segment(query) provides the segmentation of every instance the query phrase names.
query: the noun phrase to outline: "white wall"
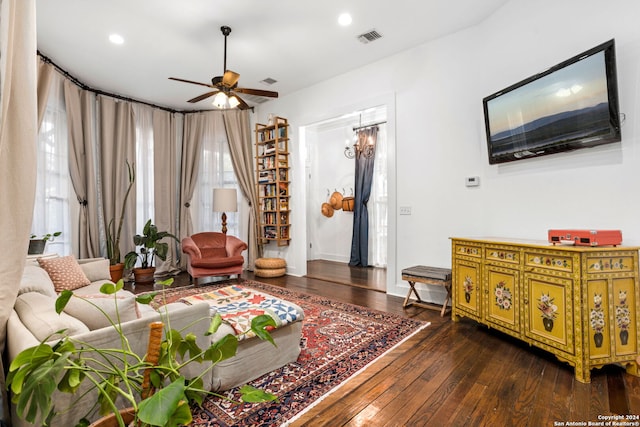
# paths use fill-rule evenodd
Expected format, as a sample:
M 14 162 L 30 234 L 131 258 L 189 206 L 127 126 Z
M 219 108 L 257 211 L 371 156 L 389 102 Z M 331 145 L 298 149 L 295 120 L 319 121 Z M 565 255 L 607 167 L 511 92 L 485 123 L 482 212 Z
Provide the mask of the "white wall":
M 306 252 L 304 174 L 305 146 L 296 146 L 298 127 L 385 101 L 390 109 L 390 145 L 395 157 L 390 184 L 390 240 L 388 293 L 404 295 L 408 286 L 401 281 L 400 270 L 414 264 L 450 267 L 450 236 L 492 236 L 545 239 L 548 228 L 610 228 L 622 230 L 625 244 L 640 245 L 640 199 L 637 192 L 640 181 L 640 151 L 638 147 L 638 105 L 640 101 L 640 28 L 637 23 L 640 4 L 634 0 L 542 0 L 536 1 L 512 0 L 482 24 L 421 46 L 265 104 L 258 109 L 258 121 L 265 121 L 268 113 L 273 112 L 288 118 L 293 125 L 293 238 L 291 246 L 273 253 L 287 258 L 290 274 L 306 274 Z M 488 165 L 483 123 L 482 98 L 612 38 L 616 39 L 620 109 L 626 115 L 621 143 L 501 165 Z M 480 176 L 480 187 L 465 188 L 465 176 Z M 398 216 L 396 206 L 412 206 L 412 216 Z M 428 288 L 427 299 L 439 299 L 438 289 Z
M 304 140 L 308 149 L 309 157 L 307 161 L 309 173 L 312 178 L 308 188 L 306 203 L 307 207 L 308 234 L 306 240 L 314 245 L 309 252 L 309 259 L 322 259 L 348 263 L 350 259 L 351 242 L 353 225 L 353 212 L 335 211 L 332 217 L 326 217 L 321 214 L 322 203 L 328 202 L 329 196 L 336 190 L 341 193 L 348 195 L 353 194 L 355 170 L 353 160 L 348 159 L 343 155 L 345 135 L 344 128 L 349 129 L 347 125 L 338 129 L 331 129 L 320 132 L 307 128 L 307 136 Z

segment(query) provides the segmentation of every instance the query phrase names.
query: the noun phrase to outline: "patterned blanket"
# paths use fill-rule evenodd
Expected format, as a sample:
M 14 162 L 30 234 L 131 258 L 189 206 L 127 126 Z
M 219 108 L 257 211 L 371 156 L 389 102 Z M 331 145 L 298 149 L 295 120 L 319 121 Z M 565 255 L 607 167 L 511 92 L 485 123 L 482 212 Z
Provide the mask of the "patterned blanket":
M 231 285 L 206 293 L 183 297 L 179 301 L 189 304 L 205 301 L 210 305 L 212 316 L 216 311 L 221 315 L 222 319 L 230 325 L 238 336 L 239 340 L 254 337 L 253 332 L 245 333 L 250 330 L 251 319 L 259 315 L 266 314 L 274 319 L 278 328 L 294 322 L 301 321 L 304 317 L 304 313 L 298 305 L 259 291 L 239 285 Z

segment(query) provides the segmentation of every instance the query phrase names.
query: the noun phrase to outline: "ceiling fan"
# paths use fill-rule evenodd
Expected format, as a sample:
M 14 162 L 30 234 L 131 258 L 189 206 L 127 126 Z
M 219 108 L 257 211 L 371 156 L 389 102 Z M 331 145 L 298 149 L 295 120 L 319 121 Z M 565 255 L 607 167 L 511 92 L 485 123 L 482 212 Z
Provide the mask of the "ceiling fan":
M 192 81 L 173 77 L 169 77 L 169 79 L 208 87 L 214 89 L 187 101 L 190 103 L 195 103 L 203 100 L 215 95 L 213 104 L 219 108 L 233 108 L 237 107 L 242 110 L 250 108 L 248 104 L 238 96 L 238 93 L 258 96 L 278 98 L 278 92 L 256 89 L 242 88 L 237 86 L 240 75 L 237 73 L 226 68 L 227 37 L 231 32 L 231 28 L 223 25 L 220 29 L 224 37 L 224 75 L 212 77 L 211 84 Z

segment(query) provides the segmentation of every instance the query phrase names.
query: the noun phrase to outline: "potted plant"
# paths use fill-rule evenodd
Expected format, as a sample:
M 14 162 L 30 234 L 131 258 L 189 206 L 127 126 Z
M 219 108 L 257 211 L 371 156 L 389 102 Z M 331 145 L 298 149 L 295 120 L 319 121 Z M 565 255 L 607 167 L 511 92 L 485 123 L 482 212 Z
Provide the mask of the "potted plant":
M 89 390 L 79 393 L 78 400 L 86 395 L 95 395 L 94 408 L 100 408 L 100 414 L 113 417 L 109 424 L 125 427 L 132 418 L 135 426 L 171 426 L 188 425 L 192 419 L 191 404 L 201 404 L 205 394 L 214 394 L 204 388 L 202 378 L 217 362 L 235 356 L 239 338 L 229 334 L 204 349 L 198 347 L 194 335 L 171 329 L 169 316 L 163 316 L 162 321 L 150 324 L 150 338 L 146 357 L 132 351 L 126 336 L 122 333 L 117 306 L 115 320 L 91 301 L 70 291 L 62 291 L 56 301 L 56 311 L 60 314 L 71 298 L 81 298 L 100 310 L 120 336 L 121 348 L 96 348 L 67 335 L 51 345 L 46 338 L 37 346 L 24 350 L 12 361 L 7 378 L 7 384 L 12 393 L 18 416 L 32 423 L 45 420 L 54 415 L 51 399 L 54 392 L 77 393 L 82 383 L 90 385 Z M 275 322 L 269 315 L 259 315 L 252 320 L 250 330 L 260 338 L 275 344 L 267 329 L 275 326 Z M 249 402 L 276 400 L 275 396 L 245 384 L 241 389 L 242 401 Z M 205 362 L 210 363 L 196 378 L 185 379 L 180 372 L 188 364 Z M 124 287 L 121 279 L 117 284 L 105 283 L 100 290 L 104 295 L 112 295 L 117 300 L 116 292 Z M 214 334 L 223 321 L 217 313 L 212 319 L 206 335 Z M 137 296 L 138 303 L 150 303 L 156 294 Z M 121 412 L 116 402 L 122 398 L 128 408 Z M 76 425 L 88 427 L 87 415 Z M 169 287 L 174 279 L 169 279 L 159 284 Z
M 125 269 L 132 269 L 134 274 L 136 283 L 146 283 L 153 282 L 155 269 L 155 256 L 164 261 L 168 253 L 169 245 L 165 242 L 161 242 L 162 239 L 169 237 L 179 241 L 173 234 L 165 231 L 158 231 L 156 227 L 149 218 L 143 229 L 143 235 L 136 234 L 133 239 L 134 246 L 139 247 L 139 252 L 131 251 L 125 255 Z M 135 268 L 137 260 L 140 260 L 140 266 Z
M 38 238 L 38 236 L 34 234 L 30 235 L 30 239 L 28 251 L 28 255 L 32 255 L 43 254 L 46 246 L 47 242 L 51 242 L 55 240 L 55 238 L 60 236 L 63 233 L 59 231 L 58 232 L 50 233 L 45 234 Z
M 117 220 L 117 228 L 115 222 L 116 218 L 112 218 L 109 222 L 106 228 L 107 240 L 107 256 L 110 261 L 110 266 L 111 278 L 113 282 L 117 282 L 122 277 L 124 265 L 121 261 L 120 242 L 121 233 L 124 221 L 124 216 L 128 198 L 135 182 L 135 167 L 126 160 L 126 164 L 128 173 L 128 186 L 123 201 L 119 218 Z

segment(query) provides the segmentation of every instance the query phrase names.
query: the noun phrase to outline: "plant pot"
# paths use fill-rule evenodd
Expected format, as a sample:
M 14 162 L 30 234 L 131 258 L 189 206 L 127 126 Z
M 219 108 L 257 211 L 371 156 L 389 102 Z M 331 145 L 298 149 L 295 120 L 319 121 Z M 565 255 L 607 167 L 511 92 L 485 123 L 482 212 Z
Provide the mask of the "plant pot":
M 28 255 L 32 255 L 43 254 L 45 249 L 46 244 L 46 240 L 40 239 L 31 239 L 29 243 L 28 254 Z
M 115 414 L 111 414 L 97 420 L 89 425 L 89 427 L 118 427 L 118 421 Z M 122 417 L 125 424 L 127 425 L 135 419 L 132 407 L 119 411 Z
M 543 324 L 546 331 L 551 332 L 553 328 L 554 324 L 553 319 L 545 318 L 543 318 Z
M 154 279 L 155 267 L 150 267 L 146 268 L 133 268 L 133 272 L 136 284 L 145 284 L 154 283 Z
M 112 282 L 116 283 L 123 277 L 124 263 L 117 263 L 119 264 L 111 265 L 109 266 L 111 279 Z

